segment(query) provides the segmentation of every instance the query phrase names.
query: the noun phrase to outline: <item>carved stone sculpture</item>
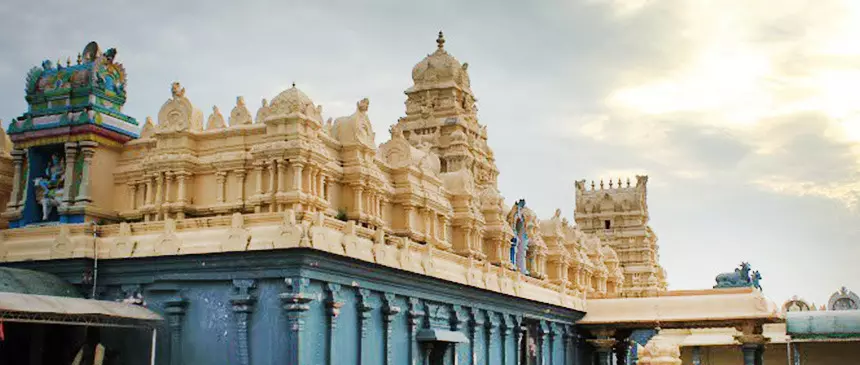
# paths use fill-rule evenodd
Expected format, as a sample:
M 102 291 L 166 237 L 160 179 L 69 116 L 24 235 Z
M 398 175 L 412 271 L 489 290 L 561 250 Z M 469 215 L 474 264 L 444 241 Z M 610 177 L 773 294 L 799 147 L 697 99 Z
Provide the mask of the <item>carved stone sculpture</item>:
M 734 272 L 719 274 L 716 278 L 717 285 L 713 288 L 725 288 L 748 287 L 753 287 L 758 289 L 762 289 L 759 283 L 761 276 L 758 271 L 753 272 L 751 277 L 750 265 L 746 262 L 742 262 L 739 268 L 736 268 Z
M 51 156 L 45 171 L 45 176 L 34 179 L 33 182 L 36 194 L 36 200 L 42 208 L 42 220 L 47 221 L 53 210 L 60 205 L 64 195 L 65 160 L 58 153 Z

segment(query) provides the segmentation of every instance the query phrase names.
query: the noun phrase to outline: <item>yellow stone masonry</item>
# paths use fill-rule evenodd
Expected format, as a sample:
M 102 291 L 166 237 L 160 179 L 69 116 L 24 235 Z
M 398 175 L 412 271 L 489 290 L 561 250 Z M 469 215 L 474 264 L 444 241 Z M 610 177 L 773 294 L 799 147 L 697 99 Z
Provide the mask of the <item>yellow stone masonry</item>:
M 445 51 L 441 31 L 435 51 L 416 65 L 412 74 L 414 85 L 407 90 L 406 115 L 390 129 L 390 139 L 378 146 L 368 113 L 370 100 L 358 100 L 354 114 L 324 121 L 322 109 L 294 85 L 251 113 L 241 96 L 227 118 L 215 107 L 207 118 L 191 101 L 179 82 L 171 84 L 171 95 L 157 114 L 157 123 L 147 117 L 139 138 L 120 146 L 86 146 L 89 159 L 88 200 L 71 202 L 60 211 L 87 213 L 88 220 L 99 219 L 99 238 L 93 238 L 91 224 L 30 226 L 0 232 L 0 261 L 42 260 L 77 257 L 109 259 L 306 247 L 528 299 L 583 310 L 586 298 L 618 297 L 625 286 L 624 262 L 610 245 L 572 225 L 559 212 L 544 221 L 526 207 L 523 214 L 530 241 L 526 259 L 529 276 L 514 269 L 510 255 L 513 215 L 497 188 L 498 169 L 487 141 L 487 128 L 478 122 L 476 100 L 469 85 L 468 64 L 462 64 Z M 5 203 L 14 187 L 16 152 L 7 143 L 0 154 L 0 203 Z M 4 218 L 20 216 L 20 204 L 11 202 Z

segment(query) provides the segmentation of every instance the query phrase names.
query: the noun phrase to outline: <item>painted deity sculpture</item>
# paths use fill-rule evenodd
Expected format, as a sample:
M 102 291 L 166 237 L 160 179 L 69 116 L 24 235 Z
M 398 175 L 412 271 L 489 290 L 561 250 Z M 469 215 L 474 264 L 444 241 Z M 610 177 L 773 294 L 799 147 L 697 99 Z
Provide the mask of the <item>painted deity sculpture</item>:
M 64 159 L 57 154 L 51 156 L 45 171 L 45 176 L 37 178 L 33 180 L 36 194 L 36 200 L 42 208 L 42 221 L 47 220 L 52 210 L 59 206 L 63 196 L 64 190 L 64 186 L 65 164 Z
M 760 282 L 761 276 L 758 271 L 751 272 L 749 263 L 743 262 L 738 269 L 737 267 L 734 272 L 719 274 L 716 278 L 717 285 L 713 288 L 725 288 L 748 287 L 753 287 L 761 290 Z
M 524 274 L 528 275 L 528 271 L 526 263 L 526 255 L 529 243 L 529 238 L 526 213 L 525 208 L 525 199 L 520 199 L 513 206 L 507 217 L 508 222 L 511 226 L 514 232 L 514 236 L 511 240 L 511 247 L 510 251 L 511 262 L 516 269 Z

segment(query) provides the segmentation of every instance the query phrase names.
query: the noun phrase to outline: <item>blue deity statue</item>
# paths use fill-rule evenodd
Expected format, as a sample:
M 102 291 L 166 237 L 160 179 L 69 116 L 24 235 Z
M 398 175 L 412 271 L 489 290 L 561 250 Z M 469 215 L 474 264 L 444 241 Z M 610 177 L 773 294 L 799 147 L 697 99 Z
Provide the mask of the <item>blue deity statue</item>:
M 44 172 L 46 176 L 37 178 L 33 180 L 36 194 L 36 200 L 42 207 L 42 220 L 47 220 L 53 208 L 59 206 L 62 199 L 64 188 L 64 178 L 65 172 L 64 159 L 58 154 L 52 155 Z
M 529 243 L 529 239 L 527 231 L 525 212 L 525 199 L 520 199 L 514 206 L 508 216 L 508 221 L 511 225 L 514 232 L 514 236 L 511 241 L 511 252 L 510 250 L 511 263 L 521 272 L 528 275 L 528 271 L 526 263 L 526 256 Z

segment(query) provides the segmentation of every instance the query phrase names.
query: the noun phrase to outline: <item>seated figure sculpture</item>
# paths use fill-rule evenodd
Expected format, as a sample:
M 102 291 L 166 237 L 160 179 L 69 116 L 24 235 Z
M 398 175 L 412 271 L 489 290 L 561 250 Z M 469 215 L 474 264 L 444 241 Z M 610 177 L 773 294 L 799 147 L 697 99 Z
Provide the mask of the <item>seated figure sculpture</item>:
M 33 180 L 36 196 L 36 200 L 42 208 L 42 220 L 47 221 L 53 209 L 59 206 L 62 200 L 64 191 L 64 174 L 65 176 L 64 159 L 57 154 L 51 156 L 45 171 L 45 176 L 37 178 Z

